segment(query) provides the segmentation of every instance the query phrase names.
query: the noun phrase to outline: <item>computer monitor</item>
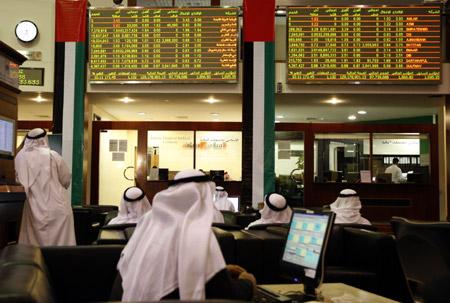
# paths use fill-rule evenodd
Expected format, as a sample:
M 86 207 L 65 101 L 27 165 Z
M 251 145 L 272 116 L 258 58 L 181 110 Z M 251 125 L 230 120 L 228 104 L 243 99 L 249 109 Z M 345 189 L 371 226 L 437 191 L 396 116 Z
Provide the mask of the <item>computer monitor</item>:
M 0 116 L 0 157 L 5 158 L 12 158 L 15 154 L 16 144 L 15 120 L 2 116 Z
M 304 284 L 304 293 L 301 295 L 303 299 L 311 300 L 315 299 L 315 289 L 321 284 L 323 276 L 323 265 L 324 255 L 335 216 L 333 212 L 324 212 L 301 209 L 294 209 L 284 249 L 281 260 L 281 267 L 283 272 L 294 282 L 299 282 Z
M 235 212 L 239 212 L 240 208 L 240 197 L 238 196 L 228 196 L 227 198 L 231 203 L 232 201 L 233 207 L 234 205 Z

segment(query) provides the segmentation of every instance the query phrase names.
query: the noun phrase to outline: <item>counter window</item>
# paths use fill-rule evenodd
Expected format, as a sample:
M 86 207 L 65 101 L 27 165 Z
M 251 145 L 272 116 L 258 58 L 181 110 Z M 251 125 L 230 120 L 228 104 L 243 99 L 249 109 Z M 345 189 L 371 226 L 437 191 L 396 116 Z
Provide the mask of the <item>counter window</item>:
M 373 165 L 374 181 L 378 183 L 429 183 L 430 173 L 430 144 L 428 134 L 410 133 L 373 133 L 372 161 Z M 365 147 L 365 153 L 368 153 L 368 143 Z
M 370 134 L 366 133 L 345 133 L 343 134 L 329 133 L 327 134 L 316 134 L 314 145 L 314 178 L 315 182 L 346 182 L 350 183 L 365 182 L 370 182 L 370 172 L 369 159 L 370 153 L 366 155 L 364 145 L 369 143 Z
M 178 171 L 190 168 L 194 168 L 194 131 L 148 131 L 147 158 L 147 180 L 171 180 Z
M 201 169 L 207 173 L 214 175 L 219 182 L 223 179 L 227 181 L 231 180 L 240 181 L 241 179 L 242 143 L 242 134 L 238 131 L 196 131 L 196 157 L 195 165 L 197 169 Z

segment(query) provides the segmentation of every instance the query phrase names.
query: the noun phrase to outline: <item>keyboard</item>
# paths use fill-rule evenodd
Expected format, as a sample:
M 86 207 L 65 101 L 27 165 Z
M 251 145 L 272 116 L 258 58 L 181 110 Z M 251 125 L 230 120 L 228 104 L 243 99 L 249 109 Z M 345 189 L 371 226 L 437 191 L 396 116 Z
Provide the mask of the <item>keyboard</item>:
M 289 303 L 293 300 L 292 299 L 286 296 L 271 291 L 267 289 L 260 286 L 257 286 L 257 290 L 256 292 L 254 301 L 258 303 L 271 303 L 282 302 Z

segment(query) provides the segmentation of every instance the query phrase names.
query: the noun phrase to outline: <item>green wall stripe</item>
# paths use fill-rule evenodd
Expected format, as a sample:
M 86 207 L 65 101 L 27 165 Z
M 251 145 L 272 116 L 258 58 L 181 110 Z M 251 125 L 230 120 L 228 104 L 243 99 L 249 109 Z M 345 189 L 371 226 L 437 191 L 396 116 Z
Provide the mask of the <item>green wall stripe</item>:
M 275 47 L 274 42 L 265 42 L 265 74 L 264 85 L 265 89 L 264 98 L 264 172 L 264 194 L 275 191 L 274 145 L 275 143 L 275 127 L 274 123 L 275 115 Z
M 83 153 L 84 131 L 84 104 L 85 82 L 85 43 L 83 42 L 76 43 L 75 74 L 74 106 L 73 123 L 73 145 L 72 168 L 72 205 L 81 205 L 83 197 Z

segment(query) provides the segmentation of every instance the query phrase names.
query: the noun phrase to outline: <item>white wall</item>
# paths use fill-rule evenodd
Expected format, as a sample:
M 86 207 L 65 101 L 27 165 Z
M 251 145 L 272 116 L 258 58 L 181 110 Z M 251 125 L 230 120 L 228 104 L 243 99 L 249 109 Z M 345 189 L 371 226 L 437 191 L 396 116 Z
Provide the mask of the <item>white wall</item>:
M 124 169 L 128 166 L 134 166 L 135 152 L 135 148 L 137 145 L 137 130 L 109 130 L 106 132 L 100 132 L 100 139 L 99 172 L 99 204 L 114 205 L 119 205 L 123 192 L 127 187 L 134 186 L 134 181 L 126 180 L 123 175 Z M 109 151 L 109 139 L 123 139 L 128 140 L 127 151 L 125 154 L 125 161 L 112 161 L 112 152 Z M 127 176 L 132 178 L 134 173 L 134 169 L 127 169 Z
M 1 0 L 0 40 L 17 50 L 32 51 L 40 51 L 42 54 L 42 61 L 25 61 L 22 67 L 36 67 L 45 68 L 44 75 L 44 86 L 20 86 L 21 91 L 53 92 L 54 66 L 55 25 L 55 0 Z M 30 43 L 23 43 L 18 40 L 15 35 L 15 25 L 22 20 L 29 20 L 35 23 L 38 28 L 39 34 L 36 40 Z

